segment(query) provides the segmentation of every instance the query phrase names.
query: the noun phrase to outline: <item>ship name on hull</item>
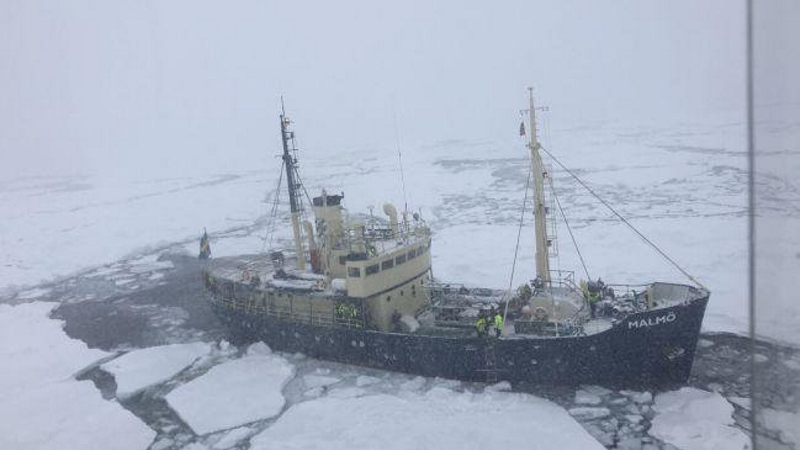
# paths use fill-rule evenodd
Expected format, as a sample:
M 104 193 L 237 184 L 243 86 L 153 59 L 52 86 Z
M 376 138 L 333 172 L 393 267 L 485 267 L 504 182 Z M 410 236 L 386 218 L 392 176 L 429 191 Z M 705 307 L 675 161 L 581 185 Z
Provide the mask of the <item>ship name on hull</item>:
M 647 328 L 673 322 L 677 319 L 676 315 L 672 311 L 670 313 L 663 315 L 655 317 L 649 317 L 645 319 L 633 320 L 628 322 L 628 329 L 634 329 Z

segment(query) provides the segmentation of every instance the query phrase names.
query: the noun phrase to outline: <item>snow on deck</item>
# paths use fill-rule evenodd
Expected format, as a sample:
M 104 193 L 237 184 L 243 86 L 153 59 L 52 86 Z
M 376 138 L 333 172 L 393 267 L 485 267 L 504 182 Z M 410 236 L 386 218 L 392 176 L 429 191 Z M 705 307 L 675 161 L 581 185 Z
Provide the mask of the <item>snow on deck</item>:
M 4 394 L 0 405 L 0 449 L 24 449 L 93 448 L 130 450 L 147 448 L 156 434 L 131 413 L 115 402 L 105 400 L 91 381 L 76 381 L 74 374 L 99 359 L 108 356 L 106 352 L 87 348 L 83 342 L 71 339 L 63 332 L 61 322 L 47 318 L 55 303 L 30 303 L 16 306 L 0 305 L 0 359 L 10 362 L 0 373 L 0 391 Z
M 750 439 L 739 429 L 733 427 L 734 421 L 732 415 L 734 411 L 732 404 L 719 394 L 688 387 L 676 391 L 666 392 L 656 396 L 653 409 L 656 413 L 649 433 L 655 437 L 684 450 L 703 450 L 720 449 L 733 450 L 750 448 Z
M 128 397 L 148 387 L 168 380 L 202 356 L 210 353 L 211 345 L 201 342 L 184 344 L 176 344 L 152 347 L 133 351 L 102 365 L 101 368 L 114 376 L 117 387 L 116 395 L 120 398 Z
M 457 392 L 438 386 L 423 394 L 405 393 L 402 397 L 382 394 L 358 396 L 328 397 L 295 405 L 282 415 L 276 423 L 251 439 L 251 449 L 259 450 L 279 448 L 292 449 L 358 450 L 363 449 L 401 450 L 412 449 L 525 449 L 529 450 L 558 448 L 599 449 L 604 448 L 561 408 L 553 403 L 530 395 L 499 392 L 489 392 L 478 394 Z
M 280 413 L 286 402 L 281 390 L 294 374 L 294 367 L 285 359 L 268 351 L 264 344 L 254 344 L 245 356 L 213 367 L 205 374 L 175 389 L 165 397 L 171 408 L 199 435 L 243 425 L 257 420 L 270 418 Z

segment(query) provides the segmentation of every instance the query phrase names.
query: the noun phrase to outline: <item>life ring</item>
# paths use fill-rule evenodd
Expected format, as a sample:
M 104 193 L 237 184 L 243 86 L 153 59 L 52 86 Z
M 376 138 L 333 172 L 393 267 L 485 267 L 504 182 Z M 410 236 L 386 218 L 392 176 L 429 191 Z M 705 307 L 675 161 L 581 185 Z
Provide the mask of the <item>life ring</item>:
M 248 269 L 244 269 L 242 272 L 241 279 L 244 281 L 246 281 L 250 279 L 251 277 L 250 273 Z
M 541 307 L 536 307 L 533 312 L 533 317 L 534 315 L 535 320 L 541 321 L 545 321 L 547 319 L 548 315 L 548 314 L 545 308 Z

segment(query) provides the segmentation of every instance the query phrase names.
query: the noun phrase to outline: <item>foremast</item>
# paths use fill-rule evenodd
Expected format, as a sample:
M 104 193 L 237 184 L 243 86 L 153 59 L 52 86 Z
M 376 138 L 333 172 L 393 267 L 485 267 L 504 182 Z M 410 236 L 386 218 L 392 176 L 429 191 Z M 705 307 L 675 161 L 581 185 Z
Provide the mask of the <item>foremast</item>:
M 295 248 L 297 264 L 297 268 L 300 272 L 305 270 L 305 262 L 304 249 L 300 225 L 300 200 L 298 196 L 300 186 L 295 178 L 296 172 L 296 159 L 292 153 L 296 150 L 289 143 L 291 139 L 293 142 L 294 134 L 287 128 L 292 121 L 285 114 L 285 110 L 282 103 L 282 110 L 280 116 L 280 121 L 283 151 L 282 158 L 285 166 L 290 206 L 293 235 L 295 243 Z
M 549 244 L 546 226 L 546 215 L 544 183 L 545 171 L 539 151 L 539 145 L 537 136 L 533 88 L 529 87 L 529 111 L 530 128 L 528 146 L 531 152 L 531 171 L 533 179 L 535 232 L 535 247 L 536 275 L 539 280 L 546 284 L 550 282 L 549 253 Z

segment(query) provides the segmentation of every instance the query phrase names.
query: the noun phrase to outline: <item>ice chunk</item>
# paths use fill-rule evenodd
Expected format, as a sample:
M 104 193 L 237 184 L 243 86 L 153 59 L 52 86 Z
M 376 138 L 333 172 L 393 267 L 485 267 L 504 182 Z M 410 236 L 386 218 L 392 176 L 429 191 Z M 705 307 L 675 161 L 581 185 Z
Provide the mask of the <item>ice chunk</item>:
M 610 416 L 610 409 L 603 407 L 576 407 L 568 410 L 569 414 L 582 420 L 593 420 L 602 418 Z
M 303 378 L 304 383 L 307 388 L 311 388 L 322 387 L 337 383 L 341 380 L 335 377 L 318 375 L 305 375 Z
M 251 439 L 251 450 L 274 449 L 279 442 L 282 448 L 340 450 L 360 450 L 364 449 L 401 450 L 418 448 L 435 449 L 461 449 L 465 450 L 494 448 L 503 449 L 523 448 L 532 450 L 558 448 L 603 449 L 601 445 L 596 441 L 560 407 L 550 402 L 530 395 L 499 392 L 491 392 L 480 394 L 460 393 L 438 388 L 435 395 L 411 394 L 401 397 L 383 394 L 344 399 L 329 397 L 296 404 L 281 416 L 275 424 Z M 498 430 L 518 430 L 521 432 L 498 432 Z
M 649 433 L 655 437 L 684 450 L 719 449 L 748 449 L 751 441 L 742 431 L 731 426 L 734 422 L 732 416 L 733 406 L 718 393 L 705 391 L 694 388 L 684 387 L 679 390 L 663 393 L 656 396 L 653 408 L 656 412 Z
M 195 432 L 201 435 L 224 429 L 236 427 L 261 419 L 273 417 L 281 411 L 285 403 L 281 390 L 294 374 L 293 366 L 283 358 L 273 354 L 268 355 L 260 354 L 264 347 L 256 347 L 257 351 L 251 346 L 246 356 L 211 368 L 207 373 L 175 389 L 165 397 L 168 403 Z
M 502 391 L 511 391 L 512 387 L 510 383 L 507 381 L 501 381 L 499 382 L 485 387 L 486 392 L 487 391 L 493 391 L 497 392 Z
M 591 405 L 597 405 L 601 403 L 601 397 L 597 395 L 593 394 L 586 390 L 580 388 L 575 394 L 574 403 L 578 404 Z
M 632 399 L 635 403 L 642 404 L 648 404 L 653 402 L 653 398 L 651 393 L 646 391 L 642 392 L 625 390 L 621 390 L 620 393 Z
M 800 414 L 766 408 L 760 411 L 761 420 L 765 428 L 779 432 L 781 441 L 788 444 L 792 444 L 796 446 L 800 446 Z
M 171 378 L 200 357 L 210 352 L 210 345 L 202 342 L 167 345 L 135 350 L 102 365 L 101 368 L 114 376 L 117 386 L 117 397 L 126 398 L 149 386 L 163 382 Z
M 273 354 L 271 350 L 267 344 L 263 342 L 256 342 L 258 343 L 251 344 L 246 351 L 246 356 L 256 356 L 260 355 L 264 356 Z
M 248 437 L 253 430 L 247 427 L 242 427 L 231 430 L 224 434 L 224 436 L 216 442 L 213 446 L 214 449 L 226 449 L 232 447 L 242 440 Z
M 16 306 L 0 305 L 0 360 L 6 361 L 11 370 L 0 370 L 0 392 L 4 393 L 0 406 L 0 449 L 47 449 L 70 448 L 139 449 L 148 447 L 156 433 L 116 402 L 106 401 L 90 381 L 76 381 L 72 375 L 108 353 L 88 348 L 83 342 L 71 339 L 63 332 L 61 321 L 48 319 L 48 315 L 57 303 L 30 303 Z
M 699 339 L 698 344 L 701 348 L 706 348 L 710 347 L 714 345 L 714 342 L 706 339 L 701 339 L 703 338 Z

